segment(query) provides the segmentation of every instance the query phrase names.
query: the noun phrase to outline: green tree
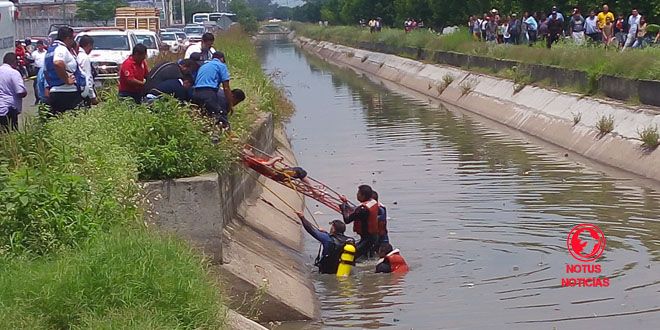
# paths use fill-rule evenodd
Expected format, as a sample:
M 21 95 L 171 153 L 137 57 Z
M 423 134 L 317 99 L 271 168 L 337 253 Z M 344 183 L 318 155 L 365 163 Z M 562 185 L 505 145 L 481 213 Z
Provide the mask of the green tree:
M 122 0 L 82 0 L 77 5 L 76 18 L 85 21 L 93 22 L 94 21 L 104 21 L 104 25 L 107 26 L 109 21 L 115 17 L 115 9 L 126 5 L 126 2 Z
M 239 22 L 245 31 L 252 33 L 256 32 L 258 29 L 258 25 L 256 17 L 252 9 L 247 4 L 246 0 L 231 0 L 229 4 L 229 8 L 231 12 L 237 15 L 238 22 Z

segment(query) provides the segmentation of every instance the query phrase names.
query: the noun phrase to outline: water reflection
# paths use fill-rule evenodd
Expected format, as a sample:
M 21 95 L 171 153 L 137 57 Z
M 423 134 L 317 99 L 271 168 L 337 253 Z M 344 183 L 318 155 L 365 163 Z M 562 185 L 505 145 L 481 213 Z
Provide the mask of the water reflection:
M 288 126 L 299 162 L 313 175 L 350 195 L 359 183 L 373 184 L 389 208 L 392 241 L 401 249 L 413 270 L 402 279 L 372 274 L 369 266 L 362 266 L 358 275 L 347 281 L 338 282 L 333 277 L 316 276 L 315 286 L 321 300 L 324 327 L 375 328 L 382 327 L 427 329 L 448 328 L 546 328 L 550 325 L 621 328 L 633 325 L 644 328 L 660 322 L 659 304 L 660 224 L 658 217 L 660 194 L 652 187 L 643 187 L 635 181 L 607 176 L 566 157 L 489 127 L 462 112 L 428 104 L 396 93 L 380 84 L 303 54 L 288 44 L 271 44 L 261 49 L 265 69 L 283 71 L 282 81 L 298 110 Z M 584 222 L 599 224 L 608 239 L 607 250 L 600 262 L 612 285 L 606 288 L 561 288 L 561 278 L 566 276 L 565 264 L 574 262 L 566 251 L 566 236 L 571 226 Z M 313 202 L 309 204 L 321 222 L 332 219 L 333 215 Z M 309 256 L 316 254 L 316 245 L 309 244 Z

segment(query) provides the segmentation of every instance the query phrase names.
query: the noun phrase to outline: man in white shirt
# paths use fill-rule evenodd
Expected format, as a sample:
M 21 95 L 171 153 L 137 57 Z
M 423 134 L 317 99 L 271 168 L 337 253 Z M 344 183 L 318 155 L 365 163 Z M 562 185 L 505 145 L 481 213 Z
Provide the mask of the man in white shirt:
M 191 54 L 196 53 L 200 53 L 200 59 L 203 63 L 211 60 L 213 54 L 217 51 L 213 47 L 214 39 L 214 35 L 208 32 L 203 34 L 201 42 L 196 44 L 190 45 L 187 49 L 185 54 L 184 59 L 190 59 Z
M 622 51 L 629 47 L 631 47 L 637 39 L 637 33 L 640 23 L 642 17 L 639 13 L 637 9 L 633 9 L 631 14 L 628 19 L 629 31 Z
M 80 68 L 85 76 L 86 80 L 85 88 L 82 90 L 81 95 L 84 101 L 85 106 L 89 107 L 89 106 L 98 104 L 96 93 L 94 86 L 94 79 L 91 61 L 88 55 L 93 50 L 94 42 L 93 38 L 88 35 L 83 35 L 78 42 L 79 46 L 79 50 L 77 58 Z
M 57 38 L 49 48 L 45 60 L 45 76 L 50 89 L 49 100 L 52 114 L 58 114 L 70 110 L 78 108 L 82 102 L 82 98 L 81 93 L 86 84 L 85 78 L 80 68 L 76 58 L 71 52 L 69 48 L 74 45 L 73 30 L 69 27 L 60 27 L 58 30 Z
M 47 53 L 44 43 L 41 39 L 36 42 L 37 47 L 31 54 L 31 56 L 34 61 L 33 66 L 34 64 L 35 70 L 33 71 L 37 72 L 44 67 L 46 53 Z M 33 84 L 35 96 L 35 106 L 39 101 L 39 97 L 37 93 L 37 81 L 36 76 Z
M 18 116 L 22 109 L 22 100 L 27 94 L 27 92 L 21 75 L 17 68 L 18 67 L 16 54 L 12 52 L 5 54 L 3 61 L 4 64 L 0 66 L 0 125 L 3 131 L 7 132 L 18 129 Z

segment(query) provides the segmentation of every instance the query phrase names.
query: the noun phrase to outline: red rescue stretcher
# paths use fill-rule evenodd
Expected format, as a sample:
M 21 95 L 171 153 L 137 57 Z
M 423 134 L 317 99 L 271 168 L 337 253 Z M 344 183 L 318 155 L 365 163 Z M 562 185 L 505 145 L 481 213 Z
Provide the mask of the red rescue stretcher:
M 264 176 L 274 181 L 298 192 L 323 204 L 336 212 L 341 213 L 340 204 L 343 204 L 340 194 L 323 183 L 308 176 L 306 172 L 301 168 L 286 164 L 282 157 L 274 157 L 263 151 L 250 145 L 246 145 L 242 153 L 241 153 L 243 164 L 247 167 Z

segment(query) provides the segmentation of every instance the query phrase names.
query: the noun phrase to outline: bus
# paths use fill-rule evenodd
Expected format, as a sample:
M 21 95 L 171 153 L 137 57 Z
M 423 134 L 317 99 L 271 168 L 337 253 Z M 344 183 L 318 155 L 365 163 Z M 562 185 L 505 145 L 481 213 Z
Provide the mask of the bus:
M 15 19 L 16 9 L 15 5 L 9 1 L 0 1 L 0 56 L 4 56 L 6 53 L 13 52 L 15 49 L 16 34 L 15 36 L 16 26 Z
M 224 16 L 229 18 L 233 21 L 234 21 L 236 14 L 225 12 L 216 12 L 212 13 L 199 13 L 193 14 L 192 18 L 192 22 L 196 24 L 202 24 L 205 22 L 212 21 L 210 22 L 215 22 L 219 19 Z

